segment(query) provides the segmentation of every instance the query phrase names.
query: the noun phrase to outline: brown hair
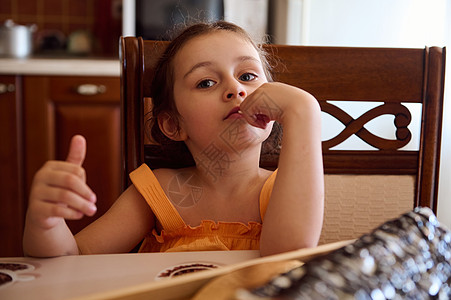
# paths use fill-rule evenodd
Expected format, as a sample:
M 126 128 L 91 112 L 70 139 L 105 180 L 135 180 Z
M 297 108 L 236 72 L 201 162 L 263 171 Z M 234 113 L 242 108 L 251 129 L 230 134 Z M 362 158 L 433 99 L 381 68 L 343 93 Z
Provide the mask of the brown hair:
M 266 52 L 261 47 L 256 44 L 245 30 L 235 24 L 224 21 L 219 21 L 212 23 L 197 23 L 186 28 L 176 37 L 171 41 L 157 63 L 154 78 L 151 86 L 152 110 L 152 114 L 150 124 L 152 139 L 163 146 L 171 144 L 183 143 L 178 146 L 183 148 L 184 143 L 172 141 L 163 134 L 160 129 L 157 120 L 158 116 L 164 111 L 174 117 L 177 127 L 179 127 L 178 119 L 179 115 L 175 103 L 173 91 L 174 81 L 174 72 L 173 59 L 180 49 L 190 40 L 196 37 L 207 34 L 223 30 L 233 32 L 239 34 L 246 40 L 253 45 L 258 52 L 268 81 L 272 81 L 271 69 L 268 61 Z

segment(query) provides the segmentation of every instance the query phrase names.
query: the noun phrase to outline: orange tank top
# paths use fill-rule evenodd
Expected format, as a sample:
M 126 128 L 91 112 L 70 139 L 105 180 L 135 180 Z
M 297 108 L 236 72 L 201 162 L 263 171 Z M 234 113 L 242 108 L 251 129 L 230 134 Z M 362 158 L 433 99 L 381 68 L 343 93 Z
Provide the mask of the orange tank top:
M 258 250 L 262 223 L 254 222 L 250 222 L 246 224 L 239 222 L 216 222 L 209 220 L 203 220 L 199 226 L 193 227 L 185 224 L 183 220 L 164 192 L 156 177 L 147 165 L 143 164 L 131 173 L 130 177 L 134 185 L 145 199 L 162 226 L 162 230 L 159 234 L 154 228 L 145 238 L 140 248 L 139 252 L 167 252 L 190 251 L 221 250 Z M 260 213 L 262 220 L 271 194 L 275 178 L 276 171 L 266 181 L 261 191 L 259 200 L 260 204 Z

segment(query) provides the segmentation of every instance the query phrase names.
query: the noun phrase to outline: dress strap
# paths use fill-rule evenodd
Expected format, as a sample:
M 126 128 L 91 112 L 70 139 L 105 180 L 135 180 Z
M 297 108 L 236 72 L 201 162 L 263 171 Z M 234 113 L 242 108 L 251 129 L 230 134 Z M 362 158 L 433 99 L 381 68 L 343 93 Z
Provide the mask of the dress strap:
M 154 174 L 146 164 L 142 164 L 142 165 L 129 174 L 134 185 L 144 198 L 163 227 L 164 230 L 174 230 L 186 225 L 183 220 L 164 192 L 164 191 Z
M 264 217 L 271 195 L 276 177 L 277 173 L 276 169 L 268 178 L 265 182 L 260 193 L 260 199 L 259 197 L 260 207 L 260 216 L 263 221 Z

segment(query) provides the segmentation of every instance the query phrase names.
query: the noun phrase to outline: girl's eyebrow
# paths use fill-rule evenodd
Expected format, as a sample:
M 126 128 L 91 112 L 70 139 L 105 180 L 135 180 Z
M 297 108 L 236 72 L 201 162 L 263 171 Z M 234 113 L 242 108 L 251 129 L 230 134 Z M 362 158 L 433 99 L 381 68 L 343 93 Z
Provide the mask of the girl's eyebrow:
M 248 60 L 253 61 L 259 63 L 261 63 L 259 62 L 261 61 L 256 58 L 252 56 L 241 56 L 236 60 L 241 61 L 250 61 Z
M 197 69 L 210 66 L 213 64 L 211 61 L 203 61 L 205 62 L 200 62 L 196 64 L 186 73 L 185 72 L 184 78 L 186 78 L 186 77 Z M 236 60 L 240 62 L 248 61 L 252 61 L 258 63 L 260 63 L 260 61 L 254 57 L 252 56 L 241 56 L 236 59 Z
M 212 65 L 212 62 L 208 61 L 203 61 L 205 62 L 200 62 L 194 65 L 184 76 L 185 79 L 189 74 L 193 72 L 197 69 L 202 67 L 206 67 Z

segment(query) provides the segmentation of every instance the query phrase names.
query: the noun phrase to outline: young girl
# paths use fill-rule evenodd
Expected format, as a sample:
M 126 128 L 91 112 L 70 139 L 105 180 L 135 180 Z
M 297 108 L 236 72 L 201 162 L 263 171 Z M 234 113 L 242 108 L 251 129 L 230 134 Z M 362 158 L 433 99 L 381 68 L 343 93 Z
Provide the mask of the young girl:
M 152 130 L 154 138 L 161 141 L 161 137 L 186 144 L 195 161 L 195 166 L 181 169 L 157 169 L 152 172 L 145 164 L 130 174 L 133 183 L 118 199 L 109 211 L 74 237 L 66 225 L 65 219 L 77 219 L 96 213 L 96 196 L 86 183 L 82 166 L 87 144 L 82 136 L 74 136 L 66 161 L 49 161 L 36 173 L 31 190 L 24 234 L 24 250 L 27 255 L 44 257 L 65 255 L 128 252 L 142 240 L 141 252 L 158 251 L 180 251 L 260 249 L 262 256 L 316 245 L 321 231 L 323 211 L 323 176 L 320 134 L 320 108 L 314 97 L 302 90 L 282 83 L 271 82 L 264 54 L 240 27 L 222 21 L 211 24 L 200 23 L 189 27 L 173 40 L 160 60 L 152 87 L 154 125 Z M 274 120 L 283 125 L 283 137 L 277 172 L 272 172 L 258 167 L 262 143 L 269 136 Z

